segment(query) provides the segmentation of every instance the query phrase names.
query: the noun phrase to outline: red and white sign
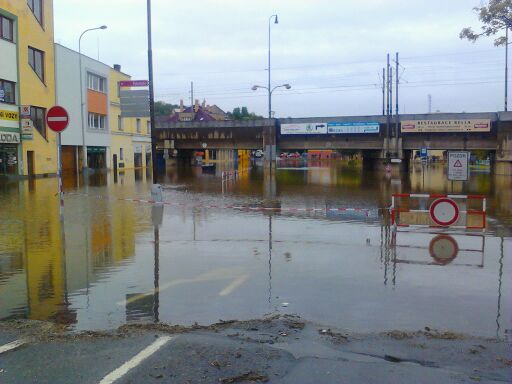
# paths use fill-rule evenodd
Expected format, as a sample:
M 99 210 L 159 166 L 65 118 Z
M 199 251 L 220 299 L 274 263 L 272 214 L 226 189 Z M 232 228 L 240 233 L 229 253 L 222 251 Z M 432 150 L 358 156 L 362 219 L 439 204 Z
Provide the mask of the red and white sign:
M 47 113 L 46 122 L 50 129 L 56 132 L 61 132 L 66 129 L 69 123 L 69 116 L 67 112 L 63 107 L 59 106 L 53 106 Z
M 439 235 L 432 239 L 429 245 L 429 250 L 431 257 L 435 260 L 437 264 L 446 265 L 453 261 L 457 257 L 459 250 L 458 245 L 454 238 L 448 235 Z
M 127 81 L 121 81 L 118 83 L 120 87 L 145 87 L 149 86 L 149 81 L 147 80 L 131 80 Z
M 23 105 L 21 106 L 20 107 L 20 114 L 22 118 L 27 117 L 29 118 L 31 115 L 31 109 L 30 105 Z
M 459 215 L 459 209 L 455 201 L 449 198 L 439 198 L 432 203 L 429 209 L 430 217 L 437 225 L 442 226 L 449 226 L 453 224 L 458 221 Z

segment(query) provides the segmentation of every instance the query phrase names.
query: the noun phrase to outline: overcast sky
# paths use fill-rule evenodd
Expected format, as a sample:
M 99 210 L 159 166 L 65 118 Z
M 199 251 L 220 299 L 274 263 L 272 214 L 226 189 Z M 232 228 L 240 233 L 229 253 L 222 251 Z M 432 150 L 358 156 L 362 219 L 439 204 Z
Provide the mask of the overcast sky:
M 194 82 L 194 97 L 229 111 L 238 105 L 262 115 L 268 114 L 265 90 L 251 91 L 253 84 L 265 85 L 267 81 L 268 21 L 271 14 L 279 14 L 279 25 L 272 25 L 272 85 L 291 83 L 292 90 L 276 91 L 273 98 L 273 109 L 278 117 L 293 117 L 380 114 L 382 110 L 381 73 L 386 63 L 386 54 L 400 53 L 400 81 L 399 102 L 401 113 L 428 113 L 428 94 L 432 95 L 432 111 L 453 112 L 502 111 L 504 102 L 504 47 L 495 48 L 490 37 L 474 43 L 459 39 L 458 34 L 463 27 L 472 26 L 479 30 L 479 22 L 472 8 L 481 4 L 479 0 L 204 0 L 189 1 L 153 0 L 153 41 L 156 99 L 176 103 L 183 99 L 190 104 L 190 81 Z M 109 64 L 122 64 L 122 70 L 137 79 L 147 79 L 147 51 L 146 0 L 54 0 L 56 42 L 77 50 L 79 34 L 85 29 L 106 24 L 107 30 L 89 32 L 82 40 L 82 52 Z

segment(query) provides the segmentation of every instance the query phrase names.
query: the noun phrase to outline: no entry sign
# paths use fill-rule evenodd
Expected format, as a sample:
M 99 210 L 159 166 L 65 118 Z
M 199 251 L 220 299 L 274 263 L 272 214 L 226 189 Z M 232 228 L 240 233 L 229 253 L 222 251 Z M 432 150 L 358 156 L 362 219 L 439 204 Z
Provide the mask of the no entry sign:
M 439 198 L 432 203 L 429 209 L 430 217 L 437 225 L 442 226 L 449 226 L 453 224 L 458 220 L 459 216 L 459 209 L 455 201 L 451 199 L 447 198 Z
M 50 129 L 55 132 L 61 132 L 66 129 L 69 123 L 69 116 L 67 112 L 63 107 L 59 106 L 53 106 L 47 113 L 46 122 Z

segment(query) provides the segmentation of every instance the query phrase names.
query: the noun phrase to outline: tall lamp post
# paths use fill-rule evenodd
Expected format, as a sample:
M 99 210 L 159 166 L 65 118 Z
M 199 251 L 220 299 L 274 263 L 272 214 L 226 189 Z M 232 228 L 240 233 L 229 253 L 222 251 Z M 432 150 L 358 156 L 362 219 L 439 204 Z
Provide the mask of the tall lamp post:
M 82 135 L 82 162 L 82 168 L 85 173 L 87 169 L 87 152 L 85 138 L 85 126 L 84 111 L 83 88 L 83 80 L 82 65 L 81 42 L 82 37 L 88 32 L 96 30 L 102 30 L 107 29 L 107 25 L 101 25 L 103 26 L 87 29 L 83 31 L 79 38 L 79 61 L 80 83 L 80 89 L 81 111 Z
M 278 24 L 278 18 L 277 14 L 270 16 L 268 26 L 268 88 L 267 86 L 268 94 L 268 118 L 270 119 L 272 118 L 271 113 L 271 99 L 272 95 L 271 88 L 271 31 L 272 19 L 274 19 L 274 24 Z M 253 89 L 254 91 L 254 86 Z

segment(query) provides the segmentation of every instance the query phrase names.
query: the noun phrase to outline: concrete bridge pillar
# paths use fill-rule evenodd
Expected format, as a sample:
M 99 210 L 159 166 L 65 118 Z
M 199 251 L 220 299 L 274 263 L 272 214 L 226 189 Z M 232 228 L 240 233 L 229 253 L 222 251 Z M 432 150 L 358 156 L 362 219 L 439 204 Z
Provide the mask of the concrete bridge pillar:
M 263 133 L 263 147 L 265 155 L 264 160 L 264 167 L 270 169 L 275 169 L 275 164 L 277 156 L 276 135 L 276 129 L 275 122 L 273 119 L 270 125 L 264 128 Z
M 497 143 L 495 163 L 495 173 L 503 175 L 512 175 L 512 124 L 507 122 L 508 123 L 500 123 L 497 135 Z

